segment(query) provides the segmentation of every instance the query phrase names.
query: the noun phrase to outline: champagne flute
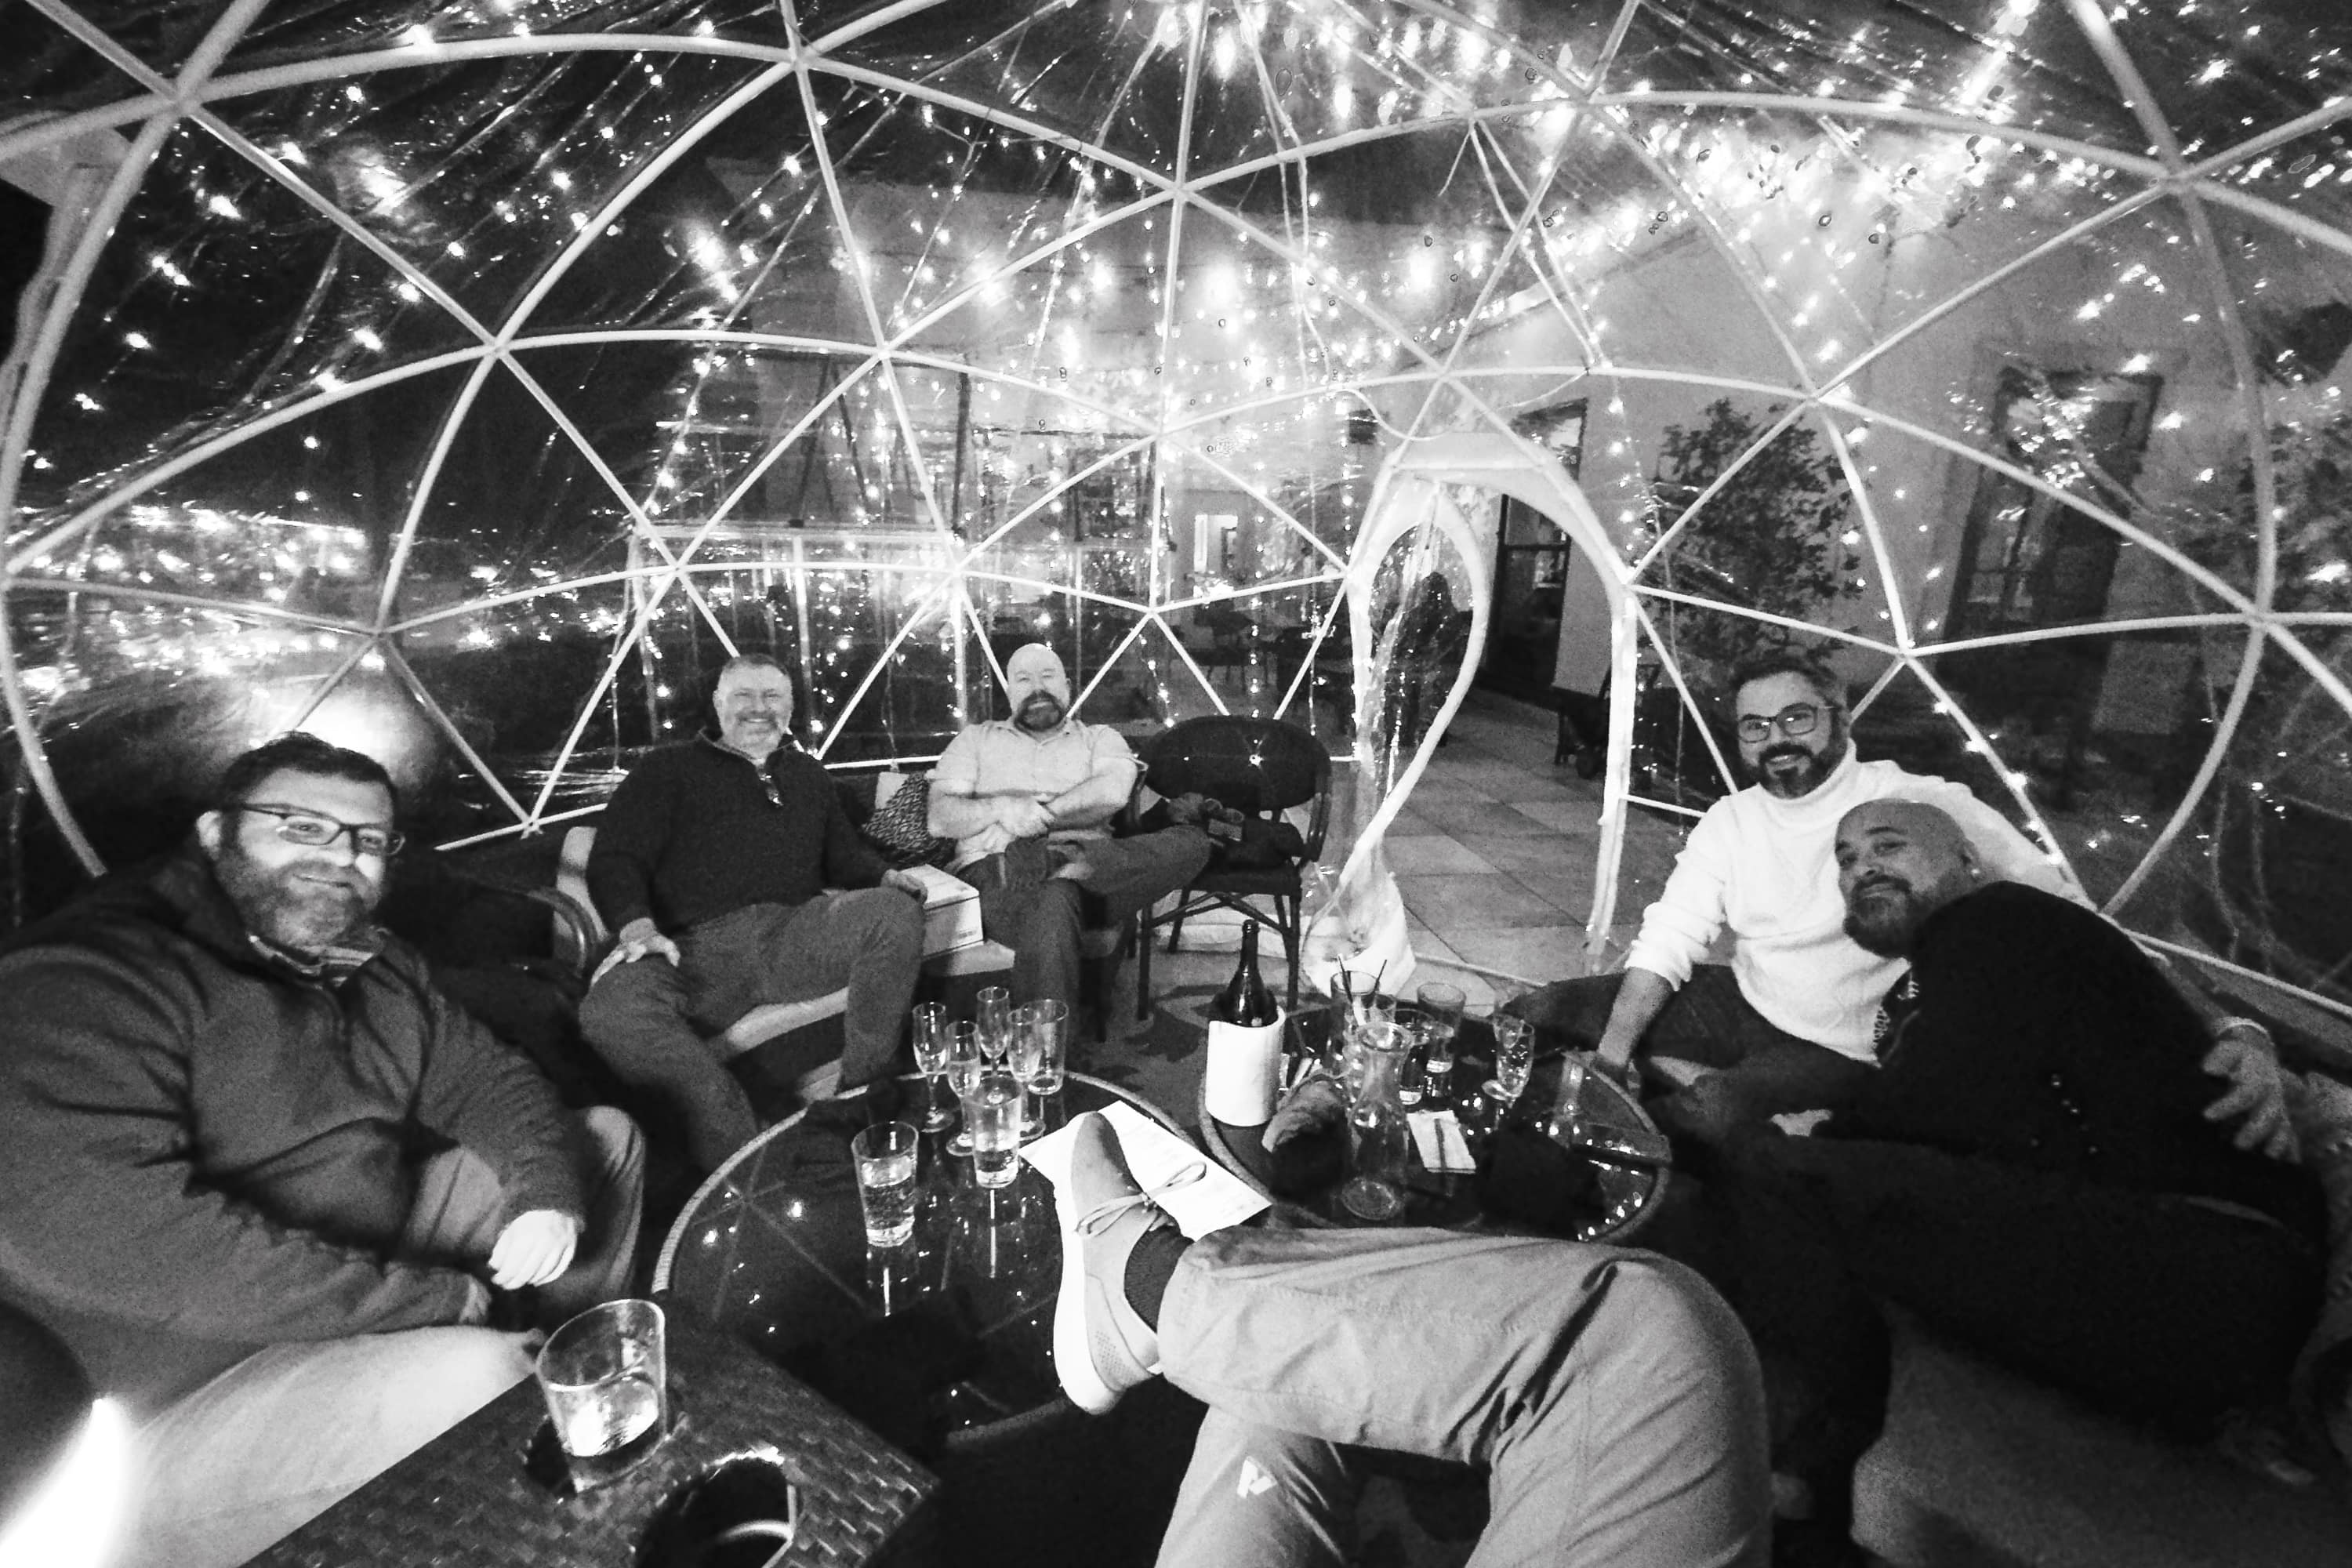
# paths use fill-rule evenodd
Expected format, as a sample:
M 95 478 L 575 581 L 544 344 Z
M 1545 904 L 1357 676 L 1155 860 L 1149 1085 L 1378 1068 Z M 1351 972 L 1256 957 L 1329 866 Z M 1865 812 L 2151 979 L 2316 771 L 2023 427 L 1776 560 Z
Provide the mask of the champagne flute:
M 975 1024 L 959 1021 L 947 1026 L 946 1076 L 961 1104 L 968 1097 L 989 1064 L 982 1053 Z M 969 1124 L 960 1126 L 946 1148 L 950 1154 L 970 1155 L 973 1147 Z
M 940 1004 L 928 1003 L 914 1007 L 911 1016 L 911 1039 L 916 1065 L 925 1082 L 925 1101 L 919 1125 L 923 1131 L 936 1133 L 947 1128 L 954 1120 L 954 1112 L 940 1101 L 939 1090 L 948 1070 L 948 1010 Z
M 1492 1019 L 1495 1046 L 1496 1076 L 1482 1086 L 1485 1093 L 1499 1101 L 1507 1111 L 1525 1091 L 1532 1070 L 1534 1040 L 1532 1028 L 1525 1020 L 1498 1011 Z
M 992 1066 L 1001 1065 L 1008 1050 L 1012 1005 L 1009 989 L 999 984 L 981 988 L 976 996 L 974 1021 L 982 1052 Z
M 1035 1091 L 1040 1070 L 1043 1042 L 1039 1034 L 1038 1004 L 1027 1004 L 1013 1009 L 1010 1026 L 1009 1064 L 1013 1077 L 1021 1084 L 1020 1136 L 1024 1140 L 1036 1136 L 1044 1128 L 1042 1106 Z

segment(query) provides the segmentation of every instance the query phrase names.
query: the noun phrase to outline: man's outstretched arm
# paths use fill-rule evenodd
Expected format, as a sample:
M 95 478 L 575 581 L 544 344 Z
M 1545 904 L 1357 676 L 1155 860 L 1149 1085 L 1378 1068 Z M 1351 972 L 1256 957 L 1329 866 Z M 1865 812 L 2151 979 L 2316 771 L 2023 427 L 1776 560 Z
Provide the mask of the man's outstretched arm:
M 1644 1035 L 1673 995 L 1675 986 L 1664 977 L 1643 967 L 1627 967 L 1608 1020 L 1595 1046 L 1595 1065 L 1622 1079 Z

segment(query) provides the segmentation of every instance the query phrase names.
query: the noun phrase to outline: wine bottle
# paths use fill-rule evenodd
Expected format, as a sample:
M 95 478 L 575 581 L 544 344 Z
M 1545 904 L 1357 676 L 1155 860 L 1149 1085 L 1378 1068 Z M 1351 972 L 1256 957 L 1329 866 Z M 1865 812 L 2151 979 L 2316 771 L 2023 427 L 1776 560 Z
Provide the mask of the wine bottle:
M 1243 924 L 1241 948 L 1234 975 L 1212 1004 L 1211 1017 L 1215 1021 L 1247 1028 L 1264 1027 L 1278 1022 L 1280 1013 L 1259 972 L 1257 952 L 1259 926 L 1254 920 Z
M 1244 924 L 1241 950 L 1232 980 L 1209 1004 L 1203 1094 L 1209 1113 L 1220 1121 L 1240 1126 L 1260 1125 L 1271 1118 L 1279 1087 L 1285 1030 L 1284 1016 L 1259 973 L 1257 955 L 1258 924 L 1253 921 Z

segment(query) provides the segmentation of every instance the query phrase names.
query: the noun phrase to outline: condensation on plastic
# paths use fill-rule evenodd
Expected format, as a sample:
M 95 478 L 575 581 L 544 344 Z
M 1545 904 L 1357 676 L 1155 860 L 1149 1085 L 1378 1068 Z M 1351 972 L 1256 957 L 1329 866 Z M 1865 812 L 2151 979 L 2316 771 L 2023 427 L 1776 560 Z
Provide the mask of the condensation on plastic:
M 0 165 L 92 223 L 58 222 L 0 405 L 11 916 L 174 832 L 228 754 L 298 723 L 384 752 L 437 842 L 528 830 L 592 805 L 640 747 L 698 725 L 702 685 L 731 649 L 773 650 L 802 673 L 803 737 L 831 763 L 922 759 L 991 702 L 1003 654 L 1043 636 L 1071 663 L 1087 718 L 1147 726 L 1213 710 L 1283 714 L 1351 752 L 1360 718 L 1391 768 L 1476 563 L 1398 575 L 1376 648 L 1350 647 L 1341 584 L 1381 462 L 1426 436 L 1515 429 L 1562 451 L 1632 580 L 1641 643 L 1631 795 L 1672 816 L 1726 785 L 1696 698 L 1759 636 L 1829 645 L 1854 686 L 1863 745 L 1967 780 L 2032 829 L 2129 925 L 2343 1005 L 2352 813 L 2345 345 L 2352 340 L 2352 19 L 2296 0 L 2189 8 L 2064 0 L 1437 4 L 772 4 L 772 0 L 18 1 L 0 19 Z

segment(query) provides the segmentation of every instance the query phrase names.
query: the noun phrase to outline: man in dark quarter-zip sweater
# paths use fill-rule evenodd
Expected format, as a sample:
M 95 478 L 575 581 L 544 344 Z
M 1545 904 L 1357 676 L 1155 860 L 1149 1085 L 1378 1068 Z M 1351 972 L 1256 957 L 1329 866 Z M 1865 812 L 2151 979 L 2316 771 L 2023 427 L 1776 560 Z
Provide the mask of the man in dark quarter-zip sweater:
M 526 1336 L 485 1327 L 497 1293 L 536 1289 L 541 1327 L 625 1290 L 637 1231 L 642 1149 L 630 1121 L 609 1109 L 568 1115 L 543 1078 L 430 984 L 421 955 L 371 923 L 399 835 L 390 779 L 373 760 L 300 734 L 278 738 L 234 763 L 189 847 L 160 863 L 113 874 L 0 952 L 0 1297 L 55 1330 L 133 1424 L 131 1524 L 118 1568 L 239 1563 L 529 1373 Z
M 708 1172 L 756 1135 L 761 1124 L 749 1098 L 713 1042 L 751 1009 L 847 990 L 837 1088 L 846 1090 L 890 1074 L 923 955 L 923 883 L 888 865 L 857 836 L 822 763 L 788 742 L 793 698 L 790 679 L 772 658 L 743 654 L 722 667 L 713 697 L 719 732 L 653 751 L 628 773 L 603 815 L 586 870 L 590 894 L 616 939 L 581 1007 L 582 1035 L 623 1079 L 682 1118 L 689 1158 Z

